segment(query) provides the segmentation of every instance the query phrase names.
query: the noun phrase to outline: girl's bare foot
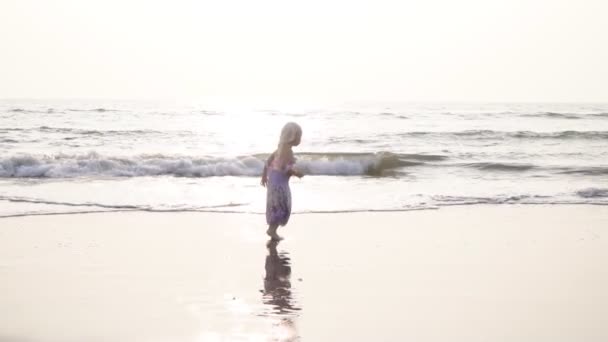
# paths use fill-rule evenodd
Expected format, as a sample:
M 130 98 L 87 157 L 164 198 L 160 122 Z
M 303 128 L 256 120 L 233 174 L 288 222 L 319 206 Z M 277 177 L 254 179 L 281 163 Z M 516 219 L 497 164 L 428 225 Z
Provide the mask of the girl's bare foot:
M 282 236 L 281 238 L 277 233 L 277 227 L 269 227 L 266 233 L 268 233 L 266 234 L 272 238 L 270 239 L 277 241 L 282 240 Z

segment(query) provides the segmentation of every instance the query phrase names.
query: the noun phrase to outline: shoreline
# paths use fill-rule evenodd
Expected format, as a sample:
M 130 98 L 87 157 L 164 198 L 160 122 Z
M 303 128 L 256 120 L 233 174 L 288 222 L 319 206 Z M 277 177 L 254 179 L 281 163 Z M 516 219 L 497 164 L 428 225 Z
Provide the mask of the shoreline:
M 344 214 L 379 213 L 392 213 L 424 211 L 432 211 L 450 208 L 457 208 L 474 206 L 477 207 L 512 207 L 543 206 L 552 207 L 571 206 L 575 207 L 582 206 L 589 206 L 608 207 L 608 203 L 499 203 L 471 203 L 469 204 L 445 204 L 434 207 L 406 208 L 402 209 L 364 209 L 342 210 L 319 210 L 303 212 L 292 212 L 291 216 L 307 215 Z M 0 220 L 25 217 L 48 216 L 88 215 L 92 214 L 139 213 L 162 214 L 186 214 L 190 213 L 211 214 L 231 214 L 261 216 L 266 214 L 263 212 L 252 212 L 221 210 L 213 210 L 179 209 L 173 210 L 169 209 L 165 210 L 161 209 L 118 209 L 116 210 L 84 211 L 65 212 L 31 213 L 0 215 Z

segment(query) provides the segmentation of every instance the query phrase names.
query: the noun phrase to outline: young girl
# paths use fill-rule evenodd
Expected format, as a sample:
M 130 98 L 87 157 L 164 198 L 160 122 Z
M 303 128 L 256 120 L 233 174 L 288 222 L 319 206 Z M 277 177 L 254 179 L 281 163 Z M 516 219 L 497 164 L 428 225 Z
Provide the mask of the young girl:
M 302 133 L 301 127 L 297 123 L 289 122 L 282 129 L 280 138 L 277 150 L 271 154 L 266 163 L 264 169 L 262 176 L 261 185 L 267 187 L 266 220 L 269 227 L 266 233 L 274 240 L 279 240 L 280 238 L 277 234 L 278 225 L 285 226 L 289 219 L 291 211 L 291 194 L 289 186 L 289 180 L 290 176 L 294 175 L 300 178 L 304 175 L 294 167 L 295 159 L 293 154 L 292 147 L 300 144 Z

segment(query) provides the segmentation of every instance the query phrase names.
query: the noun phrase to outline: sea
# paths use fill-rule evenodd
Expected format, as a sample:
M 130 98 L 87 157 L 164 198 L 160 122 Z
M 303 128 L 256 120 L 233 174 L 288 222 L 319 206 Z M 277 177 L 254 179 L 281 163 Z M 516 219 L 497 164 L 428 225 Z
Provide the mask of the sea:
M 294 149 L 298 166 L 306 176 L 291 179 L 294 214 L 426 210 L 458 205 L 557 205 L 570 204 L 608 205 L 608 104 L 536 103 L 437 103 L 357 102 L 317 105 L 249 105 L 245 104 L 165 101 L 68 100 L 0 100 L 0 217 L 127 211 L 176 212 L 187 211 L 264 214 L 266 190 L 259 183 L 266 157 L 276 148 L 282 126 L 292 120 L 303 128 L 302 144 Z

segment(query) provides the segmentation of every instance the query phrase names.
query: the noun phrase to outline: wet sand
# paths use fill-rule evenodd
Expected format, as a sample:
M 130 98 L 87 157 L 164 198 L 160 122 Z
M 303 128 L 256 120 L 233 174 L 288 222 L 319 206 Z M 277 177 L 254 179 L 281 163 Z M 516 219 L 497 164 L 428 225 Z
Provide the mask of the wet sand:
M 286 239 L 277 244 L 267 245 L 263 215 L 186 213 L 117 213 L 6 218 L 0 224 L 0 341 L 292 341 L 552 341 L 608 341 L 608 206 L 468 206 L 409 212 L 294 215 L 288 227 L 278 230 Z

